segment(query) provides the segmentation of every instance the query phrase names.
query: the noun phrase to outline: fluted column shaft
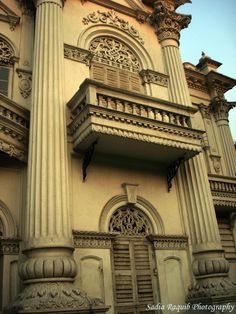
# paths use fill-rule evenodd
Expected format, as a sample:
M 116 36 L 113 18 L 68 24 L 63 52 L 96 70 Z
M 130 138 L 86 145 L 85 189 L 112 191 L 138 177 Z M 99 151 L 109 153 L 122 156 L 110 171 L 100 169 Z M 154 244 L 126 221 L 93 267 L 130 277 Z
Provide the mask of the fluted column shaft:
M 227 174 L 225 175 L 231 176 L 235 176 L 236 174 L 236 156 L 232 135 L 229 126 L 228 120 L 224 119 L 220 120 L 215 121 L 217 126 L 218 126 L 219 133 L 222 147 L 223 155 L 224 160 L 225 158 L 225 162 L 227 170 Z
M 198 283 L 191 288 L 188 297 L 190 301 L 196 300 L 201 301 L 211 298 L 217 297 L 222 298 L 229 294 L 235 294 L 235 288 L 226 277 L 229 269 L 229 263 L 224 259 L 216 217 L 207 175 L 207 171 L 204 159 L 203 152 L 198 156 L 193 158 L 182 165 L 178 178 L 178 183 L 179 195 L 182 209 L 186 214 L 187 223 L 186 223 L 191 239 L 193 251 L 193 272 Z M 178 46 L 180 36 L 180 32 L 183 28 L 187 27 L 191 20 L 190 16 L 177 13 L 176 9 L 182 4 L 189 2 L 188 0 L 179 1 L 171 0 L 169 1 L 157 0 L 154 5 L 154 11 L 151 17 L 151 23 L 155 26 L 157 35 L 163 52 L 163 56 L 169 78 L 169 90 L 170 100 L 174 102 L 183 104 L 187 106 L 191 106 L 191 100 Z
M 64 58 L 63 54 L 62 21 L 62 10 L 63 2 L 59 0 L 37 0 L 36 5 L 36 24 L 34 54 L 33 77 L 32 104 L 29 146 L 27 200 L 25 234 L 25 246 L 24 251 L 28 258 L 25 263 L 20 265 L 20 276 L 26 282 L 54 280 L 59 281 L 72 281 L 75 274 L 75 263 L 71 256 L 73 250 L 71 228 L 69 219 L 67 153 L 65 113 L 65 102 L 63 90 L 63 66 Z
M 34 66 L 31 120 L 28 187 L 27 219 L 26 228 L 26 238 L 30 245 L 42 245 L 46 242 L 48 246 L 52 240 L 53 247 L 56 244 L 71 244 L 71 231 L 69 222 L 68 203 L 68 183 L 67 164 L 66 141 L 65 104 L 63 89 L 63 49 L 62 26 L 62 5 L 61 1 L 38 1 L 36 18 Z
M 191 102 L 188 87 L 184 70 L 179 50 L 177 43 L 172 40 L 162 40 L 161 43 L 166 70 L 166 71 L 169 76 L 169 96 L 171 101 L 189 106 L 191 106 Z

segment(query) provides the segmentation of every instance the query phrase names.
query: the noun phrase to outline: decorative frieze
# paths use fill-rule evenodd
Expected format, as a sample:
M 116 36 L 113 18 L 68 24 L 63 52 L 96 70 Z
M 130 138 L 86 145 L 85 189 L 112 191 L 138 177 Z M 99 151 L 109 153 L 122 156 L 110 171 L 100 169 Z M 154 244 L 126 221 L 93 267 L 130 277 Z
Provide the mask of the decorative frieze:
M 112 240 L 117 236 L 111 233 L 99 232 L 79 231 L 73 230 L 73 236 L 74 246 L 77 248 L 90 248 L 111 249 L 112 245 Z
M 122 19 L 118 16 L 114 10 L 109 10 L 111 11 L 103 12 L 99 11 L 91 13 L 86 17 L 84 17 L 82 21 L 86 26 L 90 23 L 100 23 L 109 25 L 119 29 L 127 33 L 136 40 L 143 45 L 145 43 L 144 42 L 139 33 L 137 29 L 136 29 L 126 21 Z
M 188 246 L 188 238 L 187 236 L 171 235 L 151 235 L 147 237 L 153 244 L 155 249 L 162 250 L 185 250 Z
M 166 87 L 168 86 L 168 76 L 162 73 L 157 72 L 152 70 L 146 69 L 148 70 L 142 70 L 140 73 L 141 78 L 142 76 L 143 83 L 147 83 L 150 84 L 150 83 Z
M 90 66 L 93 55 L 90 51 L 73 46 L 66 44 L 64 44 L 64 57 L 71 60 L 86 64 L 88 66 Z
M 32 85 L 32 73 L 33 72 L 22 69 L 18 69 L 16 70 L 19 78 L 19 86 L 20 92 L 23 98 L 28 98 L 31 93 Z
M 14 239 L 10 238 L 8 239 L 4 238 L 0 238 L 0 254 L 3 255 L 18 255 L 19 253 L 19 245 L 20 239 Z

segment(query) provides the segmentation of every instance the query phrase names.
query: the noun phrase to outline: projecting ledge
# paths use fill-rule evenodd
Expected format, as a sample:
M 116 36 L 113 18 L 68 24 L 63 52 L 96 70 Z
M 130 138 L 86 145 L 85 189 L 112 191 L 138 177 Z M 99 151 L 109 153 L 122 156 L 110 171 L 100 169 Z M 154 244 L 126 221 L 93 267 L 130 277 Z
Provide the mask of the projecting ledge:
M 196 109 L 179 104 L 164 101 L 153 97 L 127 91 L 90 80 L 85 80 L 79 90 L 69 102 L 68 106 L 70 109 L 70 120 L 68 124 L 68 133 L 73 143 L 73 147 L 75 151 L 85 151 L 97 140 L 96 152 L 128 157 L 145 160 L 157 161 L 169 164 L 175 160 L 184 156 L 187 160 L 201 151 L 201 139 L 203 131 L 192 128 L 192 119 Z

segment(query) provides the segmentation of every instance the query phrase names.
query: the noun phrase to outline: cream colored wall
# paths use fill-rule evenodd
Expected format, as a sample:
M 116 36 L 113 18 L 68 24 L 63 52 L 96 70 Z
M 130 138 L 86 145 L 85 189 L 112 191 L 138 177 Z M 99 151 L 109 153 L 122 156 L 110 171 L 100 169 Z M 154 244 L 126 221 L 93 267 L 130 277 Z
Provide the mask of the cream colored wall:
M 164 224 L 165 234 L 183 234 L 176 193 L 174 185 L 170 193 L 168 193 L 167 188 L 165 169 L 142 169 L 141 163 L 137 166 L 134 165 L 134 161 L 128 162 L 122 165 L 121 160 L 116 163 L 112 163 L 112 156 L 98 162 L 93 159 L 87 170 L 87 175 L 86 182 L 82 182 L 82 163 L 81 159 L 73 157 L 71 165 L 72 189 L 72 206 L 73 210 L 72 217 L 73 229 L 78 230 L 99 231 L 99 221 L 102 210 L 108 201 L 116 195 L 125 194 L 122 184 L 124 183 L 139 184 L 138 195 L 142 197 L 152 204 L 156 209 Z M 107 225 L 104 229 L 108 230 Z
M 109 9 L 93 3 L 87 2 L 83 4 L 79 1 L 68 0 L 66 1 L 63 13 L 64 27 L 64 43 L 87 49 L 90 39 L 83 35 L 89 29 L 93 29 L 97 32 L 97 36 L 99 36 L 99 31 L 109 30 L 112 36 L 125 36 L 123 40 L 130 44 L 137 53 L 135 46 L 131 43 L 135 43 L 139 49 L 148 55 L 149 61 L 149 66 L 144 66 L 145 69 L 148 68 L 161 73 L 165 73 L 165 69 L 160 45 L 158 41 L 153 28 L 147 23 L 140 24 L 136 19 L 125 15 L 118 12 L 117 15 L 126 21 L 140 32 L 140 36 L 144 41 L 144 45 L 141 44 L 126 33 L 114 27 L 101 23 L 90 23 L 87 25 L 83 24 L 82 19 L 91 13 L 99 11 L 104 12 L 110 11 Z M 78 89 L 83 80 L 89 76 L 89 70 L 86 65 L 69 60 L 65 60 L 65 78 L 66 100 L 68 101 Z M 168 100 L 168 91 L 166 87 L 162 87 L 152 84 L 147 89 L 149 95 Z
M 9 41 L 13 48 L 17 59 L 13 66 L 13 70 L 10 74 L 10 82 L 11 84 L 8 97 L 24 107 L 25 108 L 30 109 L 31 101 L 31 97 L 24 98 L 21 94 L 19 88 L 20 78 L 17 72 L 17 69 L 23 69 L 28 71 L 32 71 L 33 46 L 34 26 L 34 18 L 32 15 L 31 17 L 23 15 L 20 6 L 18 2 L 13 0 L 3 0 L 2 2 L 17 15 L 20 17 L 20 21 L 18 25 L 16 25 L 15 29 L 11 31 L 9 23 L 0 20 L 0 37 L 2 34 L 4 38 Z
M 103 300 L 106 305 L 110 305 L 111 307 L 108 313 L 113 314 L 114 312 L 113 286 L 112 273 L 112 269 L 110 253 L 110 249 L 98 249 L 81 248 L 75 249 L 74 256 L 78 269 L 77 275 L 75 279 L 75 285 L 81 287 L 81 289 L 85 290 L 90 297 L 99 298 Z

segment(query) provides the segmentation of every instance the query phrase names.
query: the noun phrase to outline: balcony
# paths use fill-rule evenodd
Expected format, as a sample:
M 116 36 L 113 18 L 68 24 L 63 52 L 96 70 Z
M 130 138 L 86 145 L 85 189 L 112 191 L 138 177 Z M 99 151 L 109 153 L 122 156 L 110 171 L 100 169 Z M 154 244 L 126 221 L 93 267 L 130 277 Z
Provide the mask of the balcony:
M 29 129 L 29 111 L 16 103 L 4 95 L 0 94 L 0 152 L 2 152 L 21 161 L 27 162 L 28 141 Z
M 68 132 L 71 138 L 73 145 L 73 149 L 77 152 L 85 151 L 96 141 L 96 152 L 101 153 L 144 160 L 159 162 L 169 164 L 179 158 L 185 157 L 185 159 L 190 158 L 201 151 L 201 138 L 203 132 L 192 127 L 193 120 L 193 116 L 196 110 L 191 107 L 187 107 L 182 105 L 164 101 L 156 98 L 108 86 L 104 84 L 88 79 L 86 79 L 81 85 L 79 90 L 68 103 L 70 114 L 70 120 L 68 124 Z
M 236 208 L 236 178 L 230 178 L 222 176 L 210 175 L 208 175 L 209 178 L 209 182 L 213 198 L 214 205 L 218 208 L 222 208 L 229 209 Z

